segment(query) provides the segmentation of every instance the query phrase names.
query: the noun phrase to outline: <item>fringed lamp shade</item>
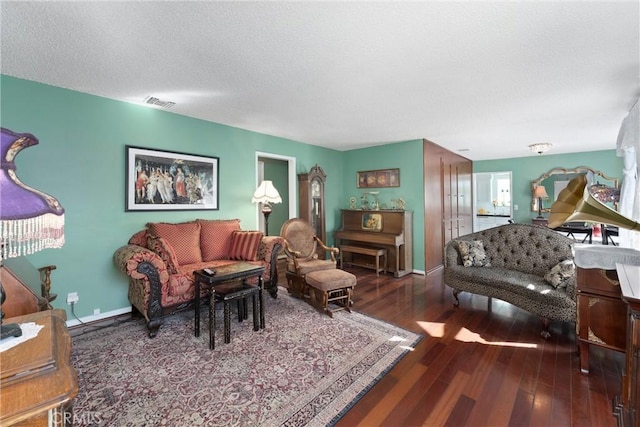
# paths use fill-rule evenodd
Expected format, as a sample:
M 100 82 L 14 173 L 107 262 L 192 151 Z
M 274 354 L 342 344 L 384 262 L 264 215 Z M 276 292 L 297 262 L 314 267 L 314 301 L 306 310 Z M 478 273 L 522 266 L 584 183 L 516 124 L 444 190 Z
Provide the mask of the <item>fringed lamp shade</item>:
M 273 185 L 272 181 L 268 180 L 264 180 L 256 190 L 252 198 L 252 203 L 272 204 L 282 203 L 282 199 L 277 190 Z
M 0 210 L 0 258 L 5 259 L 34 253 L 47 248 L 60 248 L 64 243 L 64 210 L 58 201 L 53 197 L 22 183 L 16 174 L 15 157 L 24 148 L 38 144 L 38 140 L 33 135 L 26 133 L 18 134 L 2 127 L 1 136 Z

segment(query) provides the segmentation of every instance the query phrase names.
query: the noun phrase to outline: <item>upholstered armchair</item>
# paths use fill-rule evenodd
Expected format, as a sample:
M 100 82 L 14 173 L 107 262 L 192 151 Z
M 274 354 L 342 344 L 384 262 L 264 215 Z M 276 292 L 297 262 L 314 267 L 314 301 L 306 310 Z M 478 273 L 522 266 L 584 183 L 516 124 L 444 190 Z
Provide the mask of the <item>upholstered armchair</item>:
M 306 283 L 305 278 L 306 274 L 316 271 L 332 269 L 336 269 L 336 256 L 339 252 L 339 248 L 327 246 L 320 238 L 316 236 L 310 224 L 303 219 L 295 218 L 289 220 L 283 224 L 280 234 L 285 240 L 284 245 L 284 251 L 287 257 L 287 271 L 286 273 L 289 293 L 298 298 L 303 298 L 306 294 Z M 318 252 L 328 254 L 330 259 L 322 259 L 318 256 Z

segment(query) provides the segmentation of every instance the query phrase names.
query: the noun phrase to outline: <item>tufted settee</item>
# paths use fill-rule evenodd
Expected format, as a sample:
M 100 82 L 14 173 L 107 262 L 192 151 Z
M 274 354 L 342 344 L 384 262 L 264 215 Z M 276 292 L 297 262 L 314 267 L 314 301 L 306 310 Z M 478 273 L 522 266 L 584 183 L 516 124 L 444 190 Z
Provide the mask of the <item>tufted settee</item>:
M 116 267 L 129 276 L 129 288 L 128 295 L 133 311 L 138 311 L 146 318 L 149 336 L 154 337 L 162 323 L 164 316 L 193 305 L 195 290 L 193 272 L 205 268 L 214 268 L 236 262 L 243 261 L 265 266 L 263 277 L 265 289 L 275 298 L 277 294 L 277 257 L 283 246 L 284 239 L 278 236 L 263 236 L 262 232 L 241 230 L 239 219 L 223 220 L 205 220 L 199 219 L 191 222 L 175 223 L 149 223 L 145 229 L 136 233 L 129 239 L 128 244 L 117 249 L 113 257 Z
M 463 291 L 500 299 L 539 316 L 543 323 L 542 337 L 550 337 L 548 330 L 550 320 L 576 322 L 576 277 L 574 268 L 563 277 L 560 284 L 550 279 L 552 274 L 558 271 L 558 265 L 573 265 L 572 240 L 546 227 L 522 224 L 509 224 L 462 236 L 445 244 L 445 255 L 444 282 L 453 289 L 454 305 L 459 306 L 458 294 Z M 476 263 L 486 266 L 464 266 L 460 249 L 469 246 L 468 242 L 481 241 L 484 248 L 484 259 Z

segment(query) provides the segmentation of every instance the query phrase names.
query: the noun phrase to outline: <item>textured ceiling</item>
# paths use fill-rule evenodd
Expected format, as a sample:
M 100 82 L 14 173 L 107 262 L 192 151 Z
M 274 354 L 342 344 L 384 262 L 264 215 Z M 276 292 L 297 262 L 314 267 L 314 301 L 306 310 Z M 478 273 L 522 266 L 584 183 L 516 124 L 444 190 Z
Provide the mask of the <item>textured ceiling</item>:
M 1 73 L 118 100 L 140 102 L 149 95 L 175 102 L 172 112 L 317 145 L 344 150 L 406 140 L 425 138 L 461 154 L 473 160 L 529 156 L 529 143 L 552 142 L 554 154 L 614 148 L 619 126 L 640 93 L 640 2 L 163 2 L 1 2 L 0 6 L 1 32 Z

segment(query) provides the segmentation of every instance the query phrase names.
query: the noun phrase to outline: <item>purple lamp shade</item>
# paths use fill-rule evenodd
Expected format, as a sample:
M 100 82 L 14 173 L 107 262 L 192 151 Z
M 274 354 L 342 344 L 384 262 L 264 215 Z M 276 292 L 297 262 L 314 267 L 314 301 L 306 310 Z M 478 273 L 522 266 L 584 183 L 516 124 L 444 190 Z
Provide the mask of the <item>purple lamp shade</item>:
M 53 197 L 22 183 L 16 174 L 15 157 L 24 148 L 38 144 L 38 139 L 28 133 L 15 133 L 2 127 L 1 134 L 0 207 L 0 258 L 4 259 L 33 253 L 46 248 L 60 248 L 64 243 L 64 210 L 59 202 Z

